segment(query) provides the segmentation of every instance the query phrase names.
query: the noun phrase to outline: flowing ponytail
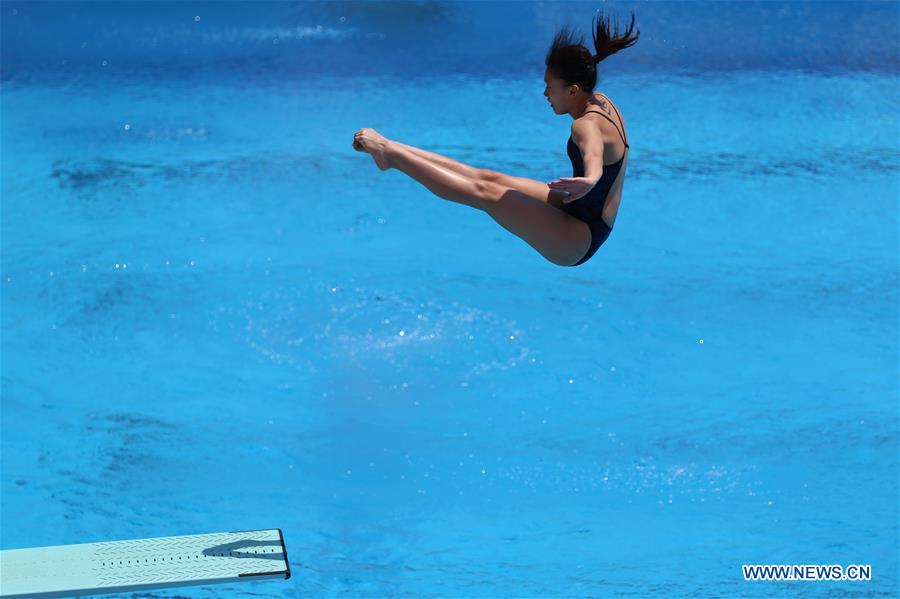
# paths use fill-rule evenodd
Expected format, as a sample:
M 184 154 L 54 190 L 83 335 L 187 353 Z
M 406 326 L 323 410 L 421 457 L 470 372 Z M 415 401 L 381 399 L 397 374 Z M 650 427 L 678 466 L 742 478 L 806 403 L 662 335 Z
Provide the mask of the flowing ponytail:
M 598 63 L 613 54 L 634 44 L 639 37 L 640 29 L 632 36 L 635 18 L 632 12 L 630 25 L 621 36 L 618 31 L 618 22 L 616 18 L 614 32 L 610 33 L 609 19 L 598 10 L 599 15 L 594 24 L 593 42 L 596 54 L 591 53 L 567 26 L 563 26 L 556 34 L 546 57 L 546 66 L 558 78 L 563 80 L 568 85 L 578 84 L 584 92 L 591 93 L 596 85 Z
M 595 21 L 593 29 L 594 33 L 593 37 L 596 54 L 592 57 L 596 64 L 607 57 L 634 44 L 637 40 L 641 31 L 638 29 L 636 35 L 632 35 L 635 19 L 634 13 L 631 16 L 631 22 L 625 32 L 620 36 L 618 32 L 618 18 L 615 19 L 615 24 L 614 33 L 610 35 L 610 27 L 609 18 L 604 16 L 602 12 L 598 10 L 599 15 Z

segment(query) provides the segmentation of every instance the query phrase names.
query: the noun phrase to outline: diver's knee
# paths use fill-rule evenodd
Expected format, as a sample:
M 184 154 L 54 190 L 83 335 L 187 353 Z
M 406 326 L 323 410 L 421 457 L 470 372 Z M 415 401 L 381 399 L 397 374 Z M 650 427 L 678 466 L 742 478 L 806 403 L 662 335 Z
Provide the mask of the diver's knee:
M 497 171 L 491 169 L 479 168 L 476 172 L 478 179 L 485 182 L 492 183 L 499 183 L 501 174 Z
M 477 195 L 486 205 L 496 205 L 508 190 L 506 187 L 489 179 L 479 179 L 475 182 Z

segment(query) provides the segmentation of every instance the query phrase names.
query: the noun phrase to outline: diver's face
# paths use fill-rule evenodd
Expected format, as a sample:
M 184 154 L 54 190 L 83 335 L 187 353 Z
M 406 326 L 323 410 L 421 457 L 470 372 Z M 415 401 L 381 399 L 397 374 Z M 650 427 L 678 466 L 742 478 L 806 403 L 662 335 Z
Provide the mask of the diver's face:
M 551 72 L 547 70 L 544 75 L 545 87 L 544 95 L 548 100 L 555 113 L 564 113 L 568 111 L 567 102 L 568 93 L 565 85 L 563 81 L 555 78 Z

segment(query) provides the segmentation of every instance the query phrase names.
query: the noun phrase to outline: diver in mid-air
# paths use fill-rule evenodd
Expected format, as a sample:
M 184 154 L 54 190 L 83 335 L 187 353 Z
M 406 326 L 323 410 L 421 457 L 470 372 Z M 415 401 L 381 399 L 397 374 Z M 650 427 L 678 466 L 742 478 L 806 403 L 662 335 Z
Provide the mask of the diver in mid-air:
M 593 92 L 597 77 L 596 65 L 605 58 L 635 43 L 640 33 L 633 34 L 634 14 L 627 29 L 620 37 L 617 22 L 614 34 L 610 34 L 609 20 L 601 14 L 594 24 L 594 54 L 572 36 L 567 26 L 559 30 L 546 57 L 545 94 L 555 114 L 567 114 L 573 118 L 567 152 L 573 167 L 573 175 L 548 183 L 471 166 L 441 155 L 387 139 L 371 128 L 362 128 L 354 134 L 353 149 L 371 154 L 379 169 L 396 168 L 417 180 L 439 197 L 483 210 L 502 226 L 525 241 L 552 263 L 563 266 L 573 266 L 585 263 L 610 235 L 618 211 L 626 169 L 628 144 L 623 120 L 617 108 L 605 94 Z

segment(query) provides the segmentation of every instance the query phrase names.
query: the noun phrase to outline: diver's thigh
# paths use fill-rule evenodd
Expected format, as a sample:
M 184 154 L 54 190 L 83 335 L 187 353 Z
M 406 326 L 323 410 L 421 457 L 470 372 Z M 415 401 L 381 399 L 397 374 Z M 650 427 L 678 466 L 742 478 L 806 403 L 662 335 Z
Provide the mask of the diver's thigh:
M 485 211 L 497 222 L 506 229 L 525 241 L 550 261 L 559 265 L 571 265 L 584 255 L 591 243 L 591 231 L 586 223 L 544 202 L 537 201 L 530 195 L 508 187 L 497 187 L 494 200 L 485 202 Z

